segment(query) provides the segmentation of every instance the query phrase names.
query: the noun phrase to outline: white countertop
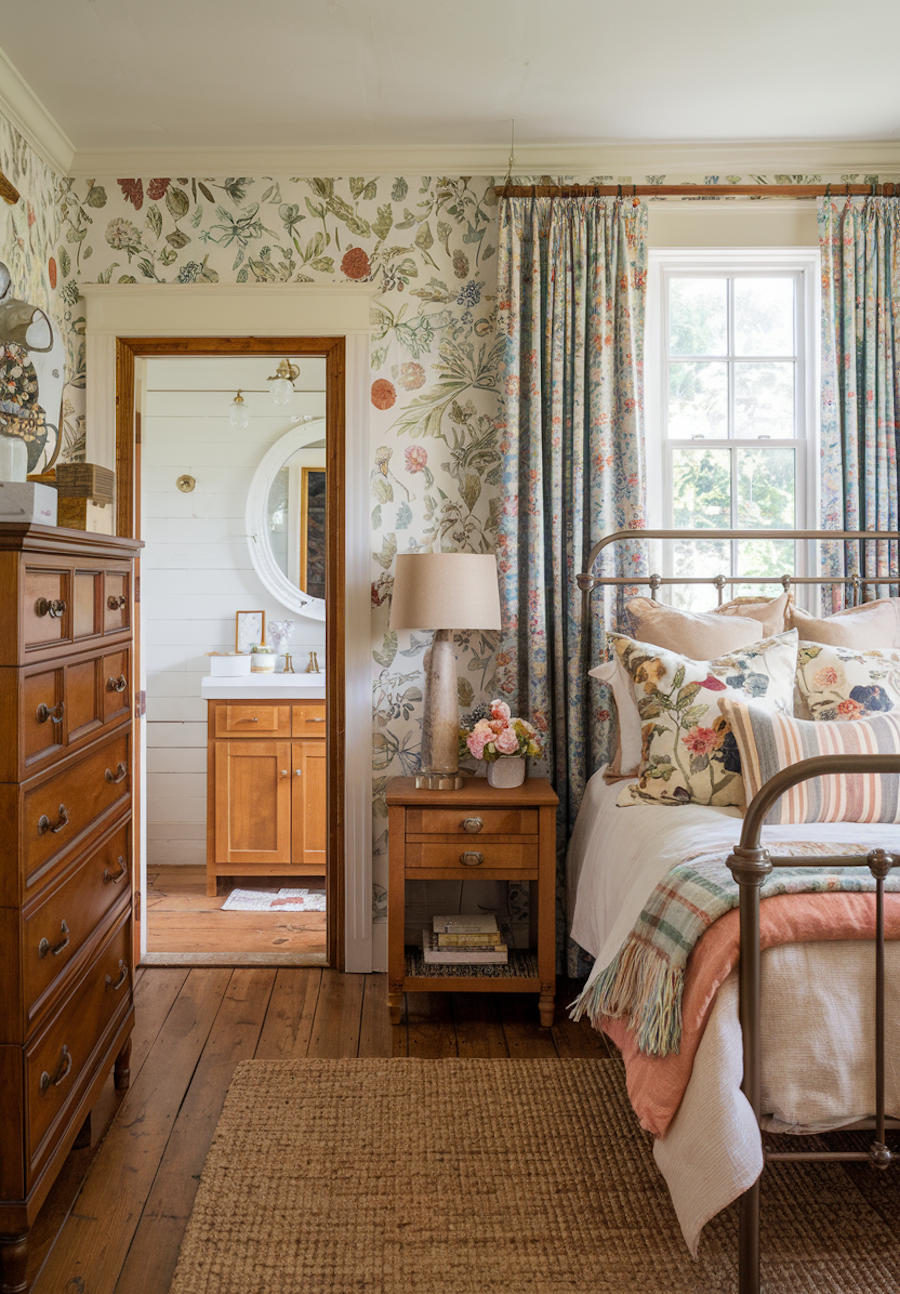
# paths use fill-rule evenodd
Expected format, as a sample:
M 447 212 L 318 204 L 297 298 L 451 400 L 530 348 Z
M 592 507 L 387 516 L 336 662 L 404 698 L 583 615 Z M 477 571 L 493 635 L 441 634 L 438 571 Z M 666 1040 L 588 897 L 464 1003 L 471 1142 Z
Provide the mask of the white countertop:
M 251 674 L 243 676 L 204 676 L 201 682 L 201 698 L 211 700 L 248 699 L 325 699 L 325 673 L 308 673 L 286 674 L 282 673 L 262 674 Z

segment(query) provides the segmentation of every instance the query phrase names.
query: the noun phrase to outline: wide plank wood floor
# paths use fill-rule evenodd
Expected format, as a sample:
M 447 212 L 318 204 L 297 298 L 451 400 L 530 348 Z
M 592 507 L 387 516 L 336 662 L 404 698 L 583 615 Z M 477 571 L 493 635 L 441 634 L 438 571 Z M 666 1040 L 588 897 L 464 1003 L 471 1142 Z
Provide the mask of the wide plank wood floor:
M 220 879 L 217 897 L 206 896 L 206 874 L 204 866 L 175 865 L 149 868 L 147 878 L 147 950 L 151 963 L 192 962 L 210 964 L 223 960 L 230 964 L 300 964 L 326 960 L 326 914 L 322 912 L 242 912 L 221 910 L 233 888 L 276 891 L 280 888 L 324 889 L 323 877 L 256 879 L 236 876 L 232 881 Z
M 29 1270 L 32 1294 L 168 1294 L 181 1240 L 210 1143 L 235 1066 L 244 1058 L 341 1057 L 601 1057 L 610 1054 L 604 1041 L 586 1022 L 572 1023 L 564 1013 L 577 988 L 567 982 L 558 995 L 557 1020 L 550 1030 L 538 1026 L 536 998 L 526 995 L 430 993 L 408 996 L 408 1020 L 392 1028 L 387 1014 L 385 974 L 353 975 L 317 968 L 150 968 L 138 972 L 130 1091 L 116 1094 L 111 1076 L 93 1113 L 90 1145 L 72 1151 L 30 1234 Z

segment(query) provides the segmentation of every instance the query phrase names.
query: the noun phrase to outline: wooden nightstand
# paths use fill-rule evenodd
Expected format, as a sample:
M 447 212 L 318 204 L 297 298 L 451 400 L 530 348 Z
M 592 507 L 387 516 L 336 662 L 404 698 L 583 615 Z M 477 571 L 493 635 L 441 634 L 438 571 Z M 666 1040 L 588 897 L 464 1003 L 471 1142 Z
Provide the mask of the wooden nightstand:
M 389 1003 L 392 1023 L 400 1023 L 404 992 L 427 991 L 538 992 L 540 1021 L 543 1026 L 552 1025 L 555 993 L 555 821 L 558 798 L 546 778 L 528 778 L 521 787 L 503 790 L 490 787 L 485 779 L 471 778 L 459 791 L 433 791 L 415 788 L 415 778 L 395 778 L 388 784 L 390 870 L 388 910 L 389 930 Z M 531 881 L 531 947 L 527 950 L 510 950 L 508 966 L 425 966 L 420 949 L 404 946 L 406 880 L 479 880 Z

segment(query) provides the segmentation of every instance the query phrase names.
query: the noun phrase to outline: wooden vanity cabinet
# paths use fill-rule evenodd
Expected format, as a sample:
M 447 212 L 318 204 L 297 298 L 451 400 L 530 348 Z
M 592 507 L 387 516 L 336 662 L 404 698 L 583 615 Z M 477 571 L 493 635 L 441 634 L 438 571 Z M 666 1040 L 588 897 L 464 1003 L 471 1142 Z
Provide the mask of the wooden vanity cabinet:
M 271 876 L 299 878 L 325 875 L 327 833 L 325 699 L 296 702 L 276 700 L 261 703 L 250 699 L 209 701 L 208 754 L 207 895 L 215 896 L 219 876 Z

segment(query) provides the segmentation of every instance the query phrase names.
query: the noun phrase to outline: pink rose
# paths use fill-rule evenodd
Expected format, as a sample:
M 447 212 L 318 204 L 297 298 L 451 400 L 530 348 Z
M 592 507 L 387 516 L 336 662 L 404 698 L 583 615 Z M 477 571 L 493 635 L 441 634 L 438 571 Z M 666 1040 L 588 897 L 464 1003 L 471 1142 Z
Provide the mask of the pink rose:
M 508 728 L 508 724 L 503 719 L 493 719 L 489 721 L 490 730 L 495 734 L 498 734 L 504 731 Z
M 475 758 L 481 760 L 484 756 L 484 747 L 488 739 L 488 734 L 481 732 L 474 731 L 468 735 L 466 743 L 470 752 Z
M 510 706 L 498 698 L 491 701 L 491 719 L 496 720 L 502 719 L 507 724 L 511 716 Z
M 519 751 L 519 740 L 514 730 L 510 727 L 506 727 L 496 736 L 495 743 L 498 752 L 502 755 L 516 755 Z

